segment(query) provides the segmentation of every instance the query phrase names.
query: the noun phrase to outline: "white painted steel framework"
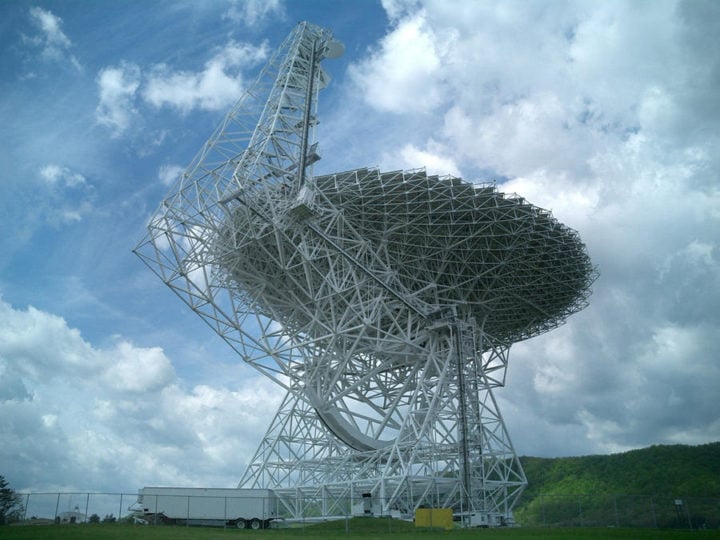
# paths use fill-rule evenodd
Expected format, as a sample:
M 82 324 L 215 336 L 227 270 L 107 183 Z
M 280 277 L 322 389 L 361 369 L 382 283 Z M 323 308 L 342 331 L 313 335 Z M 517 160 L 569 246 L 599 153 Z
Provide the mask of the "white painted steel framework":
M 523 199 L 498 192 L 493 185 L 470 184 L 458 178 L 430 176 L 424 170 L 383 172 L 371 168 L 313 177 L 310 166 L 319 159 L 314 134 L 318 91 L 328 83 L 319 61 L 339 55 L 340 47 L 328 31 L 303 22 L 291 34 L 185 172 L 149 223 L 148 234 L 136 248 L 137 255 L 250 364 L 288 391 L 239 485 L 275 489 L 288 513 L 300 518 L 319 504 L 325 514 L 344 514 L 350 501 L 370 493 L 379 512 L 409 515 L 421 505 L 451 507 L 460 514 L 478 514 L 490 525 L 507 520 L 526 482 L 492 391 L 504 384 L 510 344 L 550 330 L 584 307 L 595 272 L 578 235 Z

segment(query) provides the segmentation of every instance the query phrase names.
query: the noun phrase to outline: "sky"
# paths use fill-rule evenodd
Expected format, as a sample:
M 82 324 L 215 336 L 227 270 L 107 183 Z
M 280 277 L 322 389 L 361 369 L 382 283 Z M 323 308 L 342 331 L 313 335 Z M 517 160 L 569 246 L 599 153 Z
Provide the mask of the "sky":
M 243 362 L 132 253 L 160 200 L 274 50 L 302 19 L 329 28 L 347 47 L 343 58 L 323 62 L 333 81 L 320 95 L 317 174 L 373 165 L 385 170 L 425 168 L 432 173 L 460 175 L 470 182 L 496 182 L 500 191 L 519 194 L 579 232 L 599 273 L 588 307 L 555 331 L 512 346 L 506 386 L 495 393 L 518 454 L 547 457 L 612 453 L 657 444 L 698 444 L 720 440 L 720 5 L 714 0 L 591 1 L 371 0 L 128 1 L 0 1 L 0 336 L 0 472 L 15 490 L 133 492 L 146 485 L 235 487 L 282 398 L 282 390 Z

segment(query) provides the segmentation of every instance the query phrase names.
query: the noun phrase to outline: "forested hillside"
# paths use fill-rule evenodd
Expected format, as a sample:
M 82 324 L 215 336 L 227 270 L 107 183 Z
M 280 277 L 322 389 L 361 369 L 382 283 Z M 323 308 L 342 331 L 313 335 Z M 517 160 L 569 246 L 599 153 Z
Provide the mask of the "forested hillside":
M 529 482 L 524 498 L 534 498 L 538 493 L 553 494 L 580 494 L 603 493 L 720 497 L 720 442 L 695 446 L 678 445 L 666 446 L 654 446 L 618 454 L 560 458 L 520 457 Z
M 697 514 L 701 499 L 715 499 L 708 505 L 717 507 L 720 499 L 720 442 L 696 446 L 676 445 L 655 446 L 618 454 L 560 458 L 521 457 L 528 480 L 528 486 L 516 508 L 516 516 L 525 522 L 544 523 L 563 506 L 562 514 L 571 516 L 575 522 L 585 516 L 586 521 L 592 511 L 604 512 L 603 521 L 617 520 L 630 500 L 634 506 L 641 505 L 647 520 L 657 520 L 662 509 L 676 521 L 692 520 L 692 511 Z M 702 519 L 714 521 L 720 517 L 703 515 Z M 637 514 L 639 509 L 634 508 L 630 513 Z

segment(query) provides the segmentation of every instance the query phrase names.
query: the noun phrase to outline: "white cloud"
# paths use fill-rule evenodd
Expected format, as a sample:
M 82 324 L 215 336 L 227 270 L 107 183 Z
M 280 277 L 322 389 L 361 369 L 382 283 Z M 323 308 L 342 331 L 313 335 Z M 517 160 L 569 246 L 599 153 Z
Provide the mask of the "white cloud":
M 150 104 L 156 107 L 169 106 L 179 109 L 185 113 L 197 108 L 207 110 L 220 110 L 226 108 L 239 99 L 244 89 L 241 69 L 263 60 L 268 54 L 265 46 L 257 47 L 247 44 L 241 44 L 231 41 L 205 64 L 204 68 L 201 72 L 173 71 L 169 66 L 162 64 L 154 66 L 147 78 L 143 91 L 143 98 Z
M 162 165 L 158 172 L 158 177 L 163 185 L 168 186 L 172 184 L 179 179 L 183 172 L 184 172 L 184 168 L 178 165 Z
M 174 382 L 175 373 L 169 360 L 160 348 L 155 347 L 151 348 L 139 349 L 126 342 L 119 342 L 114 349 L 108 352 L 108 356 L 112 358 L 113 364 L 104 371 L 103 378 L 106 385 L 115 391 L 139 394 L 156 390 Z
M 96 373 L 100 370 L 99 358 L 92 349 L 82 338 L 78 330 L 69 328 L 62 318 L 42 312 L 30 306 L 26 311 L 17 311 L 5 302 L 0 301 L 0 317 L 2 321 L 0 328 L 0 344 L 2 348 L 0 355 L 6 363 L 5 367 L 6 371 L 35 382 L 46 382 L 54 378 L 73 373 L 78 375 Z
M 73 172 L 69 169 L 55 164 L 48 164 L 41 169 L 40 172 L 41 177 L 47 182 L 54 185 L 59 184 L 68 187 L 75 187 L 85 183 L 86 179 L 83 175 Z
M 558 96 L 550 93 L 543 93 L 500 105 L 490 114 L 483 116 L 463 111 L 459 104 L 447 111 L 443 123 L 443 133 L 457 153 L 478 167 L 491 168 L 509 177 L 527 175 L 539 170 L 547 170 L 560 174 L 571 173 L 575 178 L 588 175 L 586 162 L 593 140 L 577 137 L 578 127 L 575 118 L 579 112 L 566 103 L 561 102 Z
M 132 492 L 147 484 L 234 486 L 259 439 L 248 440 L 247 432 L 262 434 L 264 418 L 280 403 L 274 385 L 255 373 L 235 390 L 198 383 L 185 389 L 170 360 L 159 347 L 137 347 L 121 337 L 110 347 L 98 348 L 89 343 L 60 317 L 31 307 L 19 311 L 0 299 L 0 439 L 0 462 L 13 467 L 14 488 L 38 490 L 72 489 Z M 41 466 L 42 462 L 55 469 L 50 477 Z
M 93 211 L 94 189 L 85 176 L 67 167 L 51 163 L 39 168 L 39 179 L 44 183 L 37 192 L 37 207 L 42 209 L 41 215 L 45 222 L 55 226 L 80 222 Z
M 71 41 L 62 30 L 62 19 L 51 12 L 42 8 L 34 6 L 30 8 L 29 13 L 32 24 L 42 32 L 35 36 L 24 36 L 26 42 L 28 42 L 41 49 L 41 55 L 43 59 L 52 61 L 67 60 L 78 70 L 83 70 L 76 57 L 68 52 L 72 45 Z
M 117 137 L 130 127 L 133 118 L 137 113 L 134 103 L 136 93 L 140 85 L 140 68 L 132 63 L 123 63 L 118 66 L 105 68 L 100 71 L 97 78 L 99 90 L 99 103 L 96 109 L 96 118 L 99 123 L 111 129 Z
M 136 123 L 140 122 L 139 108 L 143 102 L 157 108 L 172 107 L 186 114 L 193 110 L 223 110 L 239 99 L 244 89 L 242 70 L 255 65 L 267 57 L 267 48 L 265 44 L 258 46 L 230 41 L 205 63 L 204 68 L 200 72 L 174 70 L 166 64 L 155 64 L 143 72 L 138 65 L 127 62 L 101 69 L 97 77 L 99 100 L 95 115 L 98 123 L 111 129 L 116 138 L 126 132 Z M 161 144 L 168 133 L 161 130 L 149 144 L 155 146 Z
M 396 21 L 409 12 L 417 11 L 421 6 L 421 2 L 414 0 L 381 0 L 382 7 L 385 10 L 388 17 L 391 21 Z
M 83 212 L 76 208 L 75 209 L 65 208 L 60 210 L 57 214 L 61 222 L 66 223 L 78 222 L 82 221 Z
M 449 31 L 440 36 L 436 35 L 426 21 L 424 16 L 420 13 L 399 23 L 397 27 L 381 41 L 379 48 L 371 54 L 370 58 L 350 67 L 349 72 L 356 85 L 360 88 L 367 103 L 379 109 L 396 113 L 428 112 L 438 106 L 444 99 L 444 82 L 442 76 L 442 63 L 447 60 L 447 49 L 453 41 L 453 32 Z
M 614 144 L 641 128 L 671 135 L 681 125 L 687 132 L 688 111 L 684 97 L 691 92 L 707 103 L 707 93 L 691 81 L 706 72 L 698 56 L 688 56 L 687 38 L 674 2 L 664 2 L 647 11 L 630 4 L 579 5 L 504 3 L 413 1 L 384 3 L 395 27 L 365 59 L 349 69 L 363 99 L 376 108 L 397 113 L 426 113 L 413 121 L 384 118 L 382 129 L 398 134 L 397 140 L 407 139 L 409 129 L 416 140 L 422 132 L 451 149 L 461 169 L 466 169 L 460 159 L 482 169 L 490 168 L 503 176 L 524 176 L 538 169 L 584 177 L 588 175 L 587 163 L 603 145 Z
M 224 16 L 232 21 L 241 23 L 248 27 L 253 27 L 273 16 L 282 17 L 284 14 L 284 6 L 281 0 L 232 0 L 231 5 Z
M 394 154 L 385 153 L 380 164 L 381 168 L 387 170 L 403 169 L 406 170 L 413 169 L 424 166 L 428 173 L 443 176 L 447 175 L 462 176 L 457 165 L 450 155 L 449 150 L 431 139 L 428 142 L 426 149 L 421 149 L 412 144 L 407 144 L 402 147 L 398 155 Z
M 44 41 L 47 48 L 58 48 L 65 49 L 71 46 L 71 42 L 61 29 L 62 19 L 56 16 L 49 11 L 38 7 L 31 7 L 29 12 L 32 20 L 42 31 L 44 36 Z

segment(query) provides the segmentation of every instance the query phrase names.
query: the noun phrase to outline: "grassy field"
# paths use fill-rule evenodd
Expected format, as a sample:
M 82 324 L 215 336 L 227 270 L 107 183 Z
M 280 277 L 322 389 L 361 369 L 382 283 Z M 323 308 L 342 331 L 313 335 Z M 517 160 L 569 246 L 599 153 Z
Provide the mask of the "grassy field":
M 44 525 L 0 527 L 0 539 L 5 540 L 165 540 L 221 540 L 257 538 L 267 540 L 338 539 L 353 540 L 357 539 L 400 540 L 470 539 L 507 540 L 609 540 L 616 539 L 649 540 L 694 539 L 699 540 L 720 538 L 720 531 L 590 528 L 560 529 L 538 528 L 442 530 L 416 529 L 410 523 L 392 520 L 364 518 L 349 521 L 347 532 L 345 522 L 341 521 L 297 528 L 287 528 L 259 531 L 195 527 L 165 526 L 148 526 L 116 524 Z

